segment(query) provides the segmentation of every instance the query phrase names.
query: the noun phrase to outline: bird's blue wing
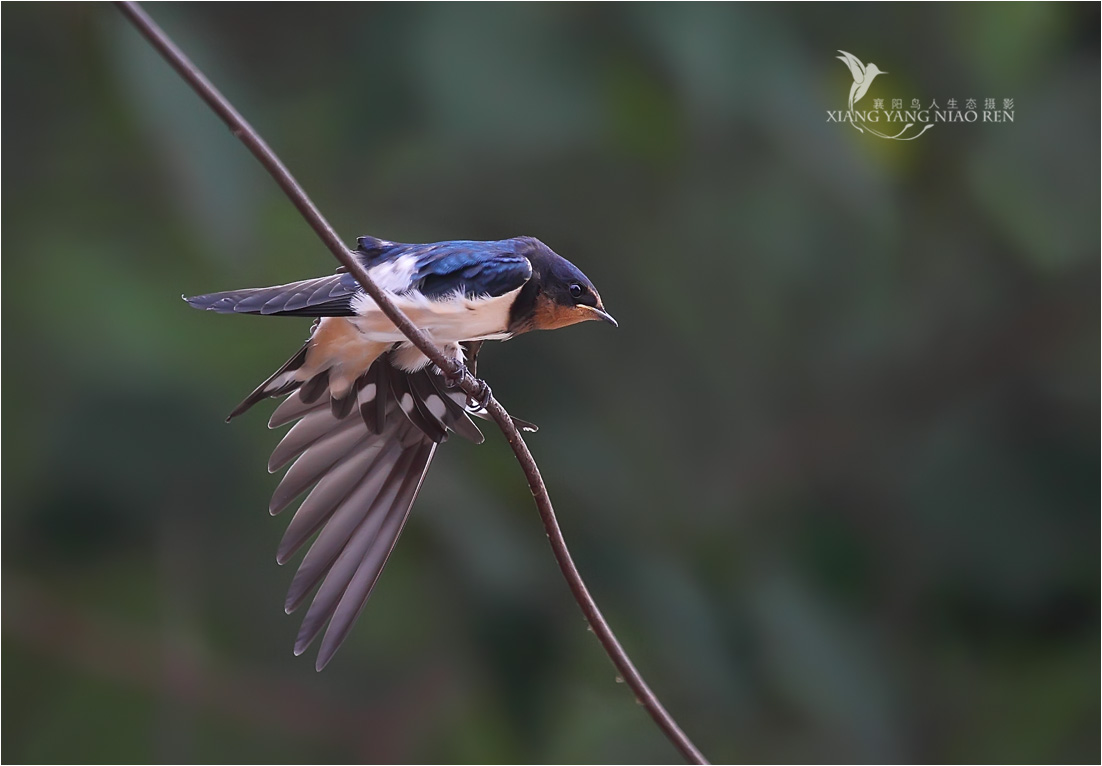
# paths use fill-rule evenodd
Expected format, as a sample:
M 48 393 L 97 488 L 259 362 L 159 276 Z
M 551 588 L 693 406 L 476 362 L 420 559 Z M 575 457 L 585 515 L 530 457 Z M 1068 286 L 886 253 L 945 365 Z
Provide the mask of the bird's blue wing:
M 417 291 L 434 299 L 459 293 L 467 297 L 497 297 L 522 286 L 532 275 L 531 263 L 520 251 L 523 245 L 522 240 L 478 241 L 458 240 L 424 244 L 388 243 L 366 237 L 360 238 L 358 251 L 367 261 L 368 269 L 390 267 L 396 273 L 408 274 L 408 281 L 402 287 L 392 286 L 391 291 L 399 293 Z
M 236 313 L 287 316 L 334 317 L 355 315 L 351 305 L 354 296 L 362 290 L 355 277 L 345 271 L 343 265 L 333 275 L 281 285 L 259 288 L 248 288 L 207 294 L 184 299 L 193 307 L 220 313 Z M 367 236 L 359 237 L 356 252 L 366 270 L 395 261 L 411 246 Z
M 511 239 L 498 242 L 480 242 L 460 241 L 452 242 L 425 256 L 414 276 L 413 288 L 430 297 L 439 297 L 459 293 L 469 298 L 501 296 L 518 288 L 532 277 L 531 261 L 516 252 L 515 244 Z
M 400 294 L 416 290 L 432 298 L 439 298 L 458 293 L 470 298 L 501 296 L 523 285 L 532 275 L 531 262 L 518 252 L 519 240 L 490 241 L 451 241 L 428 244 L 394 243 L 370 237 L 359 237 L 357 252 L 370 275 L 395 280 L 380 285 L 389 291 Z M 221 313 L 240 313 L 287 316 L 332 317 L 355 315 L 351 302 L 361 288 L 353 276 L 347 273 L 338 274 L 284 285 L 219 292 L 184 299 L 192 306 Z

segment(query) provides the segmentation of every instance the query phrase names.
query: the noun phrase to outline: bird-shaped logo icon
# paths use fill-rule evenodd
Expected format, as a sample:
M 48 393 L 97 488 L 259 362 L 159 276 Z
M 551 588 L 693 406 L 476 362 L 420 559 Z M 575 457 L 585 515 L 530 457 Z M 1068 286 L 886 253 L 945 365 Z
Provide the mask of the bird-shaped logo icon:
M 879 69 L 876 64 L 871 62 L 867 66 L 851 53 L 841 50 L 837 50 L 842 55 L 835 58 L 846 64 L 853 78 L 849 93 L 848 106 L 849 123 L 859 132 L 872 134 L 881 138 L 897 140 L 913 140 L 931 128 L 932 124 L 926 124 L 915 134 L 907 136 L 907 131 L 914 126 L 914 122 L 909 122 L 894 136 L 879 131 L 867 124 L 859 125 L 860 113 L 855 113 L 855 106 L 867 93 L 874 79 L 879 75 L 888 73 Z M 874 112 L 874 123 L 879 116 L 879 112 Z M 887 120 L 892 122 L 892 117 L 889 113 Z
M 864 64 L 855 56 L 845 51 L 839 50 L 842 56 L 836 57 L 847 65 L 854 80 L 850 90 L 849 99 L 849 109 L 853 109 L 855 103 L 861 100 L 867 92 L 876 76 L 880 74 L 888 74 L 879 69 L 875 63 Z

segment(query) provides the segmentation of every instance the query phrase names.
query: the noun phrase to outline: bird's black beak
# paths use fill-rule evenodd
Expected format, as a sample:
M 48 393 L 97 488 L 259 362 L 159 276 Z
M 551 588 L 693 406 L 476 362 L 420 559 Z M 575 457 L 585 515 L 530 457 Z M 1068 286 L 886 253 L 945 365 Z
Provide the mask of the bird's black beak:
M 593 314 L 592 319 L 599 319 L 608 323 L 614 327 L 618 327 L 618 322 L 608 313 L 601 307 L 595 307 L 582 304 L 576 308 L 583 309 Z

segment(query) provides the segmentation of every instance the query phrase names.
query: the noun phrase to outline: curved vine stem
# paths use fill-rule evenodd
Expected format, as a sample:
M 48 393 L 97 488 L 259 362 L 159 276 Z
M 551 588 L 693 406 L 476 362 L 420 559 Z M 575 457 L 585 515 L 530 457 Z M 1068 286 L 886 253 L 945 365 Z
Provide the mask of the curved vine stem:
M 376 285 L 274 152 L 233 106 L 145 12 L 137 2 L 117 2 L 118 8 L 203 100 L 227 125 L 271 175 L 334 256 L 356 279 L 398 329 L 439 368 L 454 377 L 462 373 L 458 386 L 469 395 L 478 398 L 485 390 L 482 383 L 438 348 L 426 334 L 410 321 L 382 289 Z M 689 763 L 706 764 L 706 759 L 681 729 L 641 676 L 597 607 L 573 561 L 560 528 L 546 487 L 534 458 L 509 414 L 491 394 L 486 409 L 506 437 L 527 479 L 556 560 L 587 621 L 622 678 L 635 694 L 636 698 L 671 742 Z

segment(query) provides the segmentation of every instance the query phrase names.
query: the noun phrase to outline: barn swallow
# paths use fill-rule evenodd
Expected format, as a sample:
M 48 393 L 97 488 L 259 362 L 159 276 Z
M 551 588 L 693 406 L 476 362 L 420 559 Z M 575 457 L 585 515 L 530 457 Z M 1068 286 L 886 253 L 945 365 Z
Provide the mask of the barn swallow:
M 473 402 L 396 329 L 351 275 L 340 270 L 333 275 L 272 287 L 235 290 L 185 298 L 192 307 L 218 312 L 316 318 L 309 338 L 300 350 L 242 401 L 227 421 L 268 397 L 285 397 L 269 419 L 270 429 L 296 421 L 277 446 L 268 462 L 269 473 L 291 464 L 272 496 L 269 511 L 275 516 L 311 487 L 292 519 L 277 551 L 277 561 L 282 565 L 317 533 L 292 582 L 284 605 L 288 615 L 315 593 L 297 636 L 294 652 L 301 655 L 325 627 L 316 665 L 319 671 L 330 661 L 365 604 L 399 536 L 438 445 L 452 432 L 480 444 L 484 437 L 468 415 L 485 416 L 484 403 Z M 473 368 L 478 349 L 485 340 L 504 340 L 532 330 L 555 329 L 592 319 L 616 325 L 591 281 L 580 270 L 535 238 L 519 237 L 498 241 L 450 241 L 427 244 L 404 244 L 361 236 L 354 254 L 378 286 L 452 358 Z

